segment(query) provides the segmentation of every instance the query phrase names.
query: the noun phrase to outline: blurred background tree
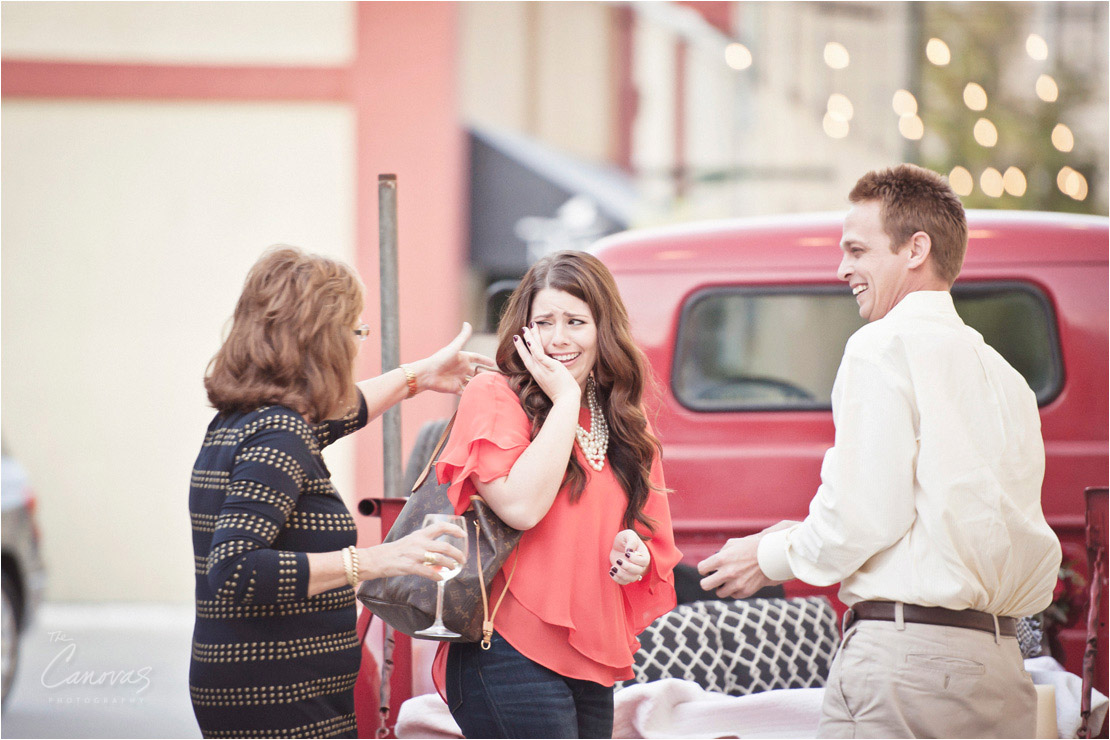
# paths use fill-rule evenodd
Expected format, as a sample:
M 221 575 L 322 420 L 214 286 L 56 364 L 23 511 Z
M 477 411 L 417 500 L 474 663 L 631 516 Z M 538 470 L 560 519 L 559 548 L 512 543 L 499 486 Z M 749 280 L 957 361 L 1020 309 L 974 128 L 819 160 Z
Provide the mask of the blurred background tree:
M 925 134 L 919 142 L 918 162 L 947 174 L 968 207 L 1017 209 L 1107 214 L 1106 203 L 1088 196 L 1088 183 L 1101 181 L 1108 174 L 1097 147 L 1082 128 L 1090 101 L 1096 98 L 1101 79 L 1069 63 L 1065 37 L 1080 45 L 1083 38 L 1064 33 L 1051 5 L 1040 7 L 1048 16 L 1047 28 L 1057 29 L 1054 40 L 1016 30 L 1028 27 L 1029 3 L 925 3 L 917 8 L 921 65 L 917 69 Z M 1074 8 L 1068 24 L 1074 24 Z

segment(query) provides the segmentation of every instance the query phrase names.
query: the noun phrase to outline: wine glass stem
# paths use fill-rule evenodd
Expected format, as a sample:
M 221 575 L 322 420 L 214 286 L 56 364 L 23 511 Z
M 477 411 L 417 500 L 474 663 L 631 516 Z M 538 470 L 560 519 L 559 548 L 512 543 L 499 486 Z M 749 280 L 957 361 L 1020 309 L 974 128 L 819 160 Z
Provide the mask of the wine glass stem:
M 443 600 L 445 581 L 439 580 L 441 581 L 437 581 L 437 594 L 436 617 L 433 627 L 443 628 L 444 626 L 442 620 L 442 610 Z

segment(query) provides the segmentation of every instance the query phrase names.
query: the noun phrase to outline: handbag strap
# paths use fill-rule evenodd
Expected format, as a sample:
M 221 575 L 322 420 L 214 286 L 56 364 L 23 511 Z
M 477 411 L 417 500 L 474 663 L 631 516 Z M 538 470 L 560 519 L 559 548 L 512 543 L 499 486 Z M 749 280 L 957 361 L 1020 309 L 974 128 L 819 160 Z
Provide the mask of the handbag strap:
M 519 560 L 519 552 L 514 552 L 515 557 L 504 587 L 491 613 L 489 606 L 487 592 L 484 580 L 484 572 L 481 561 L 481 547 L 476 548 L 478 563 L 478 572 L 480 589 L 483 603 L 483 614 L 482 639 L 480 643 L 483 650 L 490 650 L 494 619 L 507 592 Z M 480 537 L 480 523 L 476 518 L 474 522 L 476 532 L 476 536 Z M 471 501 L 482 498 L 476 495 L 471 497 Z M 514 550 L 519 549 L 519 545 Z
M 421 473 L 416 480 L 411 490 L 414 492 L 423 484 L 431 469 L 443 448 L 455 421 L 457 414 L 457 410 L 452 416 L 441 434 L 426 465 Z

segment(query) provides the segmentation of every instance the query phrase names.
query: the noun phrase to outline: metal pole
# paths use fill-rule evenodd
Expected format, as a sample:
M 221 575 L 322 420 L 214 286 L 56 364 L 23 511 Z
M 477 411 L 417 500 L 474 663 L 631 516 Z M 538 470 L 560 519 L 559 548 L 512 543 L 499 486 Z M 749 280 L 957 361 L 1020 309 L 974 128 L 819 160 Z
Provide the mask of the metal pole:
M 399 342 L 398 273 L 397 179 L 395 174 L 380 174 L 378 180 L 379 215 L 380 306 L 381 310 L 381 357 L 383 373 L 397 368 L 400 363 Z M 402 465 L 400 407 L 394 406 L 383 414 L 383 498 L 399 497 L 401 493 Z

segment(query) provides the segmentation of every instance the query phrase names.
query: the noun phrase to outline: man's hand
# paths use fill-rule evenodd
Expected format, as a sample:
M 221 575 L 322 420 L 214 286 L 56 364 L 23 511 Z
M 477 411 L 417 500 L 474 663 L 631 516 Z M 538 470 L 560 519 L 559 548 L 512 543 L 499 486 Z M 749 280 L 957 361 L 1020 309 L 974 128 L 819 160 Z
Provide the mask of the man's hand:
M 698 572 L 705 576 L 700 582 L 701 587 L 708 591 L 716 591 L 717 595 L 723 598 L 746 598 L 764 587 L 781 583 L 768 578 L 759 567 L 757 556 L 757 550 L 759 542 L 766 532 L 782 526 L 777 526 L 748 537 L 730 539 L 717 553 L 700 562 L 698 566 Z

